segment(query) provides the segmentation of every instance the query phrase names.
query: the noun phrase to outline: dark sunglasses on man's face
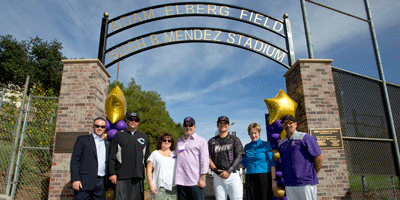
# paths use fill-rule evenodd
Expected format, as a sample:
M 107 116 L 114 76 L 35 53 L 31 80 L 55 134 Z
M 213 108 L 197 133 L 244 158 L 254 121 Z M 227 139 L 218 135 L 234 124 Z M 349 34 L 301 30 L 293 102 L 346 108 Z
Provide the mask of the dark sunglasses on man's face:
M 182 126 L 187 127 L 193 127 L 195 125 L 191 124 L 185 124 Z
M 138 122 L 140 121 L 140 119 L 132 117 L 131 117 L 129 118 L 128 119 L 128 120 Z
M 289 122 L 285 122 L 281 123 L 283 127 L 284 126 L 290 125 L 294 123 L 293 121 L 287 121 Z
M 106 126 L 102 126 L 94 124 L 95 127 L 98 128 L 106 128 Z

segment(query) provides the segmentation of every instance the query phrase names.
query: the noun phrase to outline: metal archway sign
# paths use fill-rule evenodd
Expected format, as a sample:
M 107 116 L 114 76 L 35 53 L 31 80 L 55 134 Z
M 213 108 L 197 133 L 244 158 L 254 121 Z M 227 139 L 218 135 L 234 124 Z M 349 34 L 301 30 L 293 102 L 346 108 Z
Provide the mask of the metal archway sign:
M 282 20 L 248 9 L 232 5 L 219 3 L 197 2 L 180 2 L 153 6 L 133 11 L 108 20 L 108 13 L 104 13 L 101 30 L 98 58 L 107 68 L 120 61 L 138 53 L 158 47 L 182 43 L 213 43 L 232 46 L 248 50 L 266 57 L 289 69 L 295 61 L 291 27 L 287 14 L 284 15 Z M 156 31 L 131 38 L 107 48 L 107 40 L 113 36 L 123 31 L 134 28 L 140 25 L 160 20 L 181 17 L 207 17 L 228 19 L 246 23 L 265 30 L 284 39 L 287 47 L 281 47 L 264 39 L 248 34 L 233 30 L 205 27 L 187 27 L 167 29 Z M 110 58 L 110 62 L 105 64 L 106 55 Z M 283 62 L 286 58 L 288 65 Z

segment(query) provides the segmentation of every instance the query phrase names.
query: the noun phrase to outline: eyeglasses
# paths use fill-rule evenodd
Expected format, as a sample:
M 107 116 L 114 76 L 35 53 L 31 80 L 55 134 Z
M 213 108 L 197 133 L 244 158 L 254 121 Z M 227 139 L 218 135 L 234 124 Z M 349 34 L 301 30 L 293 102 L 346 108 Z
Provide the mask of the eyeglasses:
M 94 124 L 95 127 L 98 128 L 106 128 L 106 126 L 102 126 Z
M 129 118 L 128 119 L 128 120 L 138 122 L 140 121 L 140 119 L 135 117 L 131 117 Z
M 162 141 L 165 142 L 172 143 L 172 140 L 163 139 Z
M 282 126 L 286 126 L 294 123 L 293 121 L 288 121 L 290 122 L 282 123 Z
M 191 124 L 184 124 L 183 127 L 193 127 L 195 125 Z
M 218 121 L 218 125 L 220 125 L 224 126 L 229 125 L 229 123 L 224 121 L 220 121 L 219 123 Z

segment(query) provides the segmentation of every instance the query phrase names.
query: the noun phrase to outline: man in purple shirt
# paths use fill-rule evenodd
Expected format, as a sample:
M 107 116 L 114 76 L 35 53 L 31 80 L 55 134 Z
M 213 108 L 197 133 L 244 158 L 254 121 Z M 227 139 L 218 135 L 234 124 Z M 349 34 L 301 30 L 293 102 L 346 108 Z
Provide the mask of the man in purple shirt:
M 186 199 L 191 200 L 204 200 L 204 189 L 206 186 L 206 174 L 209 169 L 209 154 L 207 142 L 205 139 L 195 133 L 195 120 L 191 117 L 186 117 L 183 122 L 183 128 L 184 134 L 178 139 L 176 147 L 176 151 L 177 157 L 176 161 L 175 178 L 175 183 L 177 186 L 177 194 L 178 200 L 182 200 Z
M 296 131 L 297 123 L 293 116 L 287 115 L 281 119 L 282 126 L 286 133 L 286 137 L 278 145 L 279 152 L 281 156 L 282 166 L 282 172 L 285 183 L 285 188 L 288 200 L 316 200 L 317 196 L 317 189 L 316 185 L 319 183 L 317 175 L 322 166 L 322 154 L 316 138 L 307 133 L 304 133 Z

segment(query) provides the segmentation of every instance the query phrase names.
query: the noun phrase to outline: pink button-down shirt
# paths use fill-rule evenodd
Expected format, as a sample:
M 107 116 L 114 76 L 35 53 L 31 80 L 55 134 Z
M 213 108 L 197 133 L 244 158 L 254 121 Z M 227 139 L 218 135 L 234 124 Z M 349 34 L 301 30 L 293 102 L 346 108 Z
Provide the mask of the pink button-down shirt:
M 187 140 L 182 136 L 178 139 L 176 147 L 177 161 L 176 159 L 175 182 L 176 185 L 189 186 L 196 186 L 200 178 L 201 174 L 206 174 L 209 169 L 209 154 L 207 141 L 196 133 L 192 134 L 194 135 L 189 136 Z

